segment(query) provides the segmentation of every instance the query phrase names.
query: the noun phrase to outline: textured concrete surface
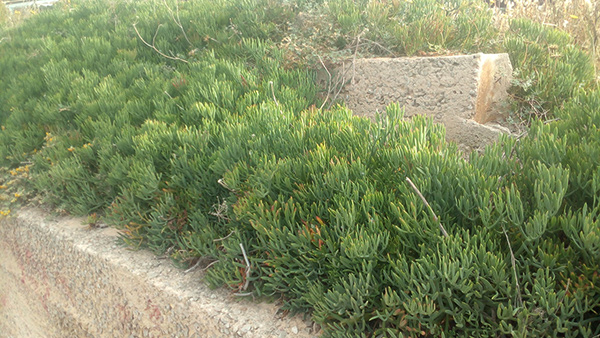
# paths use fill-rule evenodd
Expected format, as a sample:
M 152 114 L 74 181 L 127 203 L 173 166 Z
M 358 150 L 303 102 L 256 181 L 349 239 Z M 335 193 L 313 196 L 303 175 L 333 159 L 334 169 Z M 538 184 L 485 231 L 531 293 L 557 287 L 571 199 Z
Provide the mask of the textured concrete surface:
M 132 251 L 117 244 L 117 233 L 113 228 L 90 229 L 78 218 L 62 218 L 52 219 L 38 209 L 24 209 L 16 217 L 0 219 L 0 337 L 278 337 L 311 337 L 319 334 L 313 333 L 312 324 L 297 317 L 278 317 L 278 309 L 274 304 L 257 303 L 235 297 L 224 290 L 210 290 L 201 280 L 201 272 L 186 273 L 173 267 L 171 262 L 144 251 Z
M 498 124 L 506 115 L 507 109 L 506 98 L 512 74 L 512 67 L 507 54 L 476 54 L 463 56 L 358 59 L 350 61 L 336 69 L 337 78 L 332 82 L 345 84 L 338 97 L 357 115 L 373 118 L 377 111 L 382 112 L 390 102 L 397 102 L 405 108 L 405 116 L 409 118 L 417 114 L 432 116 L 436 122 L 443 123 L 446 127 L 448 140 L 454 141 L 464 150 L 480 149 L 497 139 L 499 134 L 509 131 Z

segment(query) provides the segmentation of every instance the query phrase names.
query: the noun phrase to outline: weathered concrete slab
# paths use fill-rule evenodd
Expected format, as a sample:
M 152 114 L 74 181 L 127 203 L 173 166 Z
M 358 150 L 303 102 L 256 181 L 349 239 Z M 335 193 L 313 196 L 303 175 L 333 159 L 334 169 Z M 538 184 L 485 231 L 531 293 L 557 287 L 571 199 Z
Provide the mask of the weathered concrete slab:
M 377 111 L 383 111 L 390 102 L 397 102 L 405 108 L 406 118 L 419 114 L 427 115 L 446 126 L 448 139 L 457 143 L 467 149 L 478 149 L 497 139 L 499 133 L 508 131 L 494 123 L 506 115 L 506 99 L 512 73 L 512 67 L 507 54 L 477 54 L 458 56 L 360 59 L 347 62 L 336 70 L 337 76 L 342 78 L 338 83 L 346 83 L 339 96 L 356 115 L 373 118 Z
M 157 258 L 149 252 L 129 250 L 116 244 L 117 232 L 113 229 L 88 229 L 80 219 L 72 218 L 49 219 L 39 210 L 28 209 L 21 212 L 14 218 L 0 220 L 0 337 L 242 337 L 313 337 L 312 324 L 295 317 L 278 317 L 276 305 L 260 304 L 235 297 L 223 290 L 210 290 L 201 280 L 201 272 L 186 273 L 173 267 L 169 260 Z

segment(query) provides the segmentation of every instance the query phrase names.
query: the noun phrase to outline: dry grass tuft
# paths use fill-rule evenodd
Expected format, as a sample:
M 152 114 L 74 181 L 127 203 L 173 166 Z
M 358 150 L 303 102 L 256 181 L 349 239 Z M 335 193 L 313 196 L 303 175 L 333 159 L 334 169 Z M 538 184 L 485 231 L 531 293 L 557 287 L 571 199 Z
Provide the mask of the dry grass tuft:
M 534 21 L 563 30 L 569 33 L 573 39 L 574 43 L 578 44 L 592 56 L 595 62 L 596 68 L 596 79 L 600 80 L 598 70 L 600 66 L 600 1 L 590 0 L 547 0 L 542 4 L 537 0 L 516 0 L 514 4 L 510 4 L 504 9 L 498 9 L 498 13 L 495 17 L 497 25 L 503 30 L 508 29 L 509 20 L 515 18 L 527 18 Z

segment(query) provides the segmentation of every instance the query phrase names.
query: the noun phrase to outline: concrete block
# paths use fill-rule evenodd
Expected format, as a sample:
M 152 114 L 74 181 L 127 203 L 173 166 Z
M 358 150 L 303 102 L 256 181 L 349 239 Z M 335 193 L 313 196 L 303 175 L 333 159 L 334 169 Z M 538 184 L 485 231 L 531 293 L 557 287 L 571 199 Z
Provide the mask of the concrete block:
M 0 220 L 0 337 L 244 337 L 311 337 L 319 335 L 313 329 L 312 323 L 297 317 L 279 316 L 277 305 L 260 303 L 234 296 L 226 290 L 210 290 L 204 282 L 200 271 L 186 273 L 174 267 L 168 259 L 161 259 L 146 251 L 133 251 L 117 243 L 118 232 L 113 228 L 90 229 L 78 218 L 64 218 L 51 219 L 38 209 L 24 209 L 14 217 Z
M 477 54 L 472 55 L 429 57 L 357 59 L 346 63 L 336 69 L 337 79 L 332 82 L 345 84 L 338 97 L 357 115 L 373 118 L 378 111 L 382 112 L 389 103 L 397 102 L 405 108 L 405 116 L 409 118 L 417 114 L 432 116 L 436 122 L 443 123 L 447 130 L 447 139 L 456 142 L 465 150 L 479 149 L 497 139 L 499 133 L 506 132 L 506 128 L 500 128 L 494 123 L 505 117 L 507 113 L 506 99 L 512 73 L 512 67 L 507 54 Z

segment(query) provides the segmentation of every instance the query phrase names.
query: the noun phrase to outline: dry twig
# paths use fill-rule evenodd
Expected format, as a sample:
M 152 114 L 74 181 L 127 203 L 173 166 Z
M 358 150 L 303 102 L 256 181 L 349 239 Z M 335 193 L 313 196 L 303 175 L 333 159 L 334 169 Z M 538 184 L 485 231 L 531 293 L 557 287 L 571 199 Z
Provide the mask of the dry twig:
M 222 238 L 214 239 L 213 242 L 223 241 L 224 240 L 228 238 L 235 233 L 235 230 L 232 231 L 226 236 Z
M 518 281 L 518 277 L 516 269 L 516 261 L 512 248 L 509 238 L 505 229 L 503 225 L 502 228 L 508 244 L 511 256 L 511 263 L 514 275 L 518 300 L 519 304 L 516 305 L 520 306 L 523 304 L 522 297 L 520 291 L 520 285 Z
M 246 264 L 245 277 L 245 282 L 241 289 L 242 291 L 246 291 L 249 285 L 249 280 L 251 273 L 251 266 L 247 257 L 246 252 L 242 243 L 239 243 Z M 235 295 L 242 296 L 243 296 L 248 294 L 239 294 L 239 293 Z
M 215 264 L 219 262 L 219 260 L 216 260 L 212 262 L 202 269 L 202 271 L 205 271 Z
M 213 207 L 214 211 L 210 212 L 209 214 L 214 216 L 218 218 L 219 220 L 223 220 L 228 221 L 229 219 L 227 215 L 228 209 L 227 201 L 224 200 L 222 203 L 220 203 L 213 205 Z M 224 238 L 222 239 L 225 239 L 231 235 L 231 234 Z
M 322 109 L 324 105 L 325 105 L 329 98 L 331 91 L 332 80 L 332 76 L 329 70 L 328 69 L 325 65 L 321 57 L 322 56 L 318 56 L 320 62 L 323 67 L 326 71 L 328 75 L 328 86 L 327 95 L 325 99 L 319 109 Z
M 225 183 L 223 178 L 222 178 L 217 181 L 218 183 L 219 184 L 229 191 L 234 192 L 235 192 L 235 190 L 230 188 L 226 183 Z
M 435 221 L 437 222 L 444 237 L 448 237 L 448 234 L 439 220 L 437 216 L 430 205 L 419 190 L 410 179 L 409 177 L 406 177 L 406 180 L 421 199 L 428 209 L 433 216 Z
M 152 41 L 152 44 L 150 44 L 143 39 L 136 26 L 136 24 L 133 24 L 133 27 L 140 40 L 147 46 L 151 48 L 160 55 L 165 58 L 177 61 L 181 61 L 185 63 L 189 63 L 188 61 L 178 57 L 175 57 L 169 56 L 160 51 L 155 45 L 155 40 L 159 30 L 162 25 L 163 24 L 159 24 L 156 31 Z
M 176 18 L 171 8 L 167 5 L 166 0 L 162 0 L 164 5 L 170 13 L 171 17 L 175 23 L 181 30 L 183 34 L 184 37 L 190 46 L 194 47 L 187 36 L 186 32 L 181 23 L 179 12 L 178 1 L 176 1 Z
M 194 270 L 201 264 L 202 260 L 203 259 L 198 259 L 198 261 L 191 267 L 184 271 L 185 275 L 186 274 Z
M 346 84 L 347 80 L 346 76 L 350 68 L 346 69 L 346 65 L 344 62 L 342 65 L 342 70 L 341 74 L 336 75 L 337 80 L 335 84 L 332 87 L 333 90 L 337 89 L 337 90 L 335 94 L 331 100 L 329 106 L 328 104 L 328 109 L 336 102 L 337 98 Z
M 203 261 L 206 261 L 204 260 L 205 259 L 199 258 L 197 262 L 191 267 L 183 272 L 185 273 L 189 273 L 195 270 L 196 268 L 200 266 Z M 201 269 L 201 271 L 205 271 L 215 264 L 219 262 L 219 260 L 215 260 L 210 263 L 205 267 Z
M 383 50 L 389 54 L 393 57 L 397 57 L 396 53 L 395 53 L 389 49 L 378 43 L 374 41 L 364 38 L 362 39 L 378 47 Z

